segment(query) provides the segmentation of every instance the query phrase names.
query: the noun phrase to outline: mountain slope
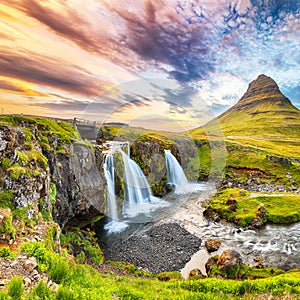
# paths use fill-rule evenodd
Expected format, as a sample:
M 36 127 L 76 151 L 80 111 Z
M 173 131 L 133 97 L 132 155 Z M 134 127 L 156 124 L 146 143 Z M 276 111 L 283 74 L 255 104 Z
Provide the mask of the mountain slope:
M 283 156 L 293 157 L 299 159 L 300 157 L 300 110 L 293 106 L 288 98 L 283 95 L 276 83 L 273 79 L 265 75 L 259 75 L 258 78 L 251 82 L 246 92 L 240 100 L 235 105 L 225 112 L 202 127 L 189 131 L 193 138 L 198 139 L 203 139 L 208 136 L 211 140 L 213 137 L 220 138 L 223 132 L 226 141 L 245 146 L 249 146 L 265 150 L 269 152 Z
M 208 123 L 204 126 L 206 132 L 212 133 L 217 130 L 219 123 L 224 133 L 225 137 L 236 136 L 243 136 L 261 138 L 286 139 L 291 140 L 300 139 L 300 111 L 291 104 L 290 100 L 283 95 L 273 79 L 265 75 L 259 75 L 258 78 L 251 82 L 246 92 L 240 100 L 232 107 L 221 115 L 216 119 Z M 199 128 L 189 131 L 195 137 L 205 130 L 203 128 Z

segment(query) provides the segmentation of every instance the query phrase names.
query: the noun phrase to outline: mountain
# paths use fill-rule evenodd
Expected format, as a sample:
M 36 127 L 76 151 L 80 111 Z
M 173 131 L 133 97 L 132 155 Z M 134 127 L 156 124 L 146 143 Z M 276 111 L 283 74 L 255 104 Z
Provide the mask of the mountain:
M 263 74 L 251 82 L 246 92 L 242 97 L 235 105 L 215 119 L 208 123 L 202 128 L 191 130 L 190 134 L 195 137 L 201 136 L 204 132 L 212 134 L 220 128 L 223 130 L 224 136 L 230 139 L 239 138 L 251 138 L 275 140 L 275 139 L 294 140 L 300 140 L 300 110 L 293 106 L 289 99 L 283 95 L 275 81 L 271 78 Z

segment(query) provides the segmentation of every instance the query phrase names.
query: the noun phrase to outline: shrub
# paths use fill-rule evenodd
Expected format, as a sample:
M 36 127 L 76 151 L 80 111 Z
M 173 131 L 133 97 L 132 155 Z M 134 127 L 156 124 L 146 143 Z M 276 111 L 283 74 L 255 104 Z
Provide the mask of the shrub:
M 13 205 L 12 201 L 14 197 L 13 191 L 9 190 L 0 191 L 0 207 L 5 208 L 7 208 L 14 209 L 14 205 Z
M 12 278 L 8 286 L 8 295 L 14 300 L 21 300 L 22 295 L 24 290 L 24 287 L 22 278 L 18 276 L 19 277 L 16 277 Z
M 32 300 L 37 299 L 50 299 L 51 297 L 51 290 L 43 280 L 40 280 L 38 284 L 34 287 L 31 293 L 31 298 Z
M 2 291 L 0 291 L 0 300 L 7 300 L 8 298 L 8 296 L 6 292 Z
M 4 214 L 5 214 L 1 225 L 0 228 L 0 233 L 3 233 L 13 238 L 15 237 L 15 230 L 12 224 L 12 215 L 9 209 L 3 209 Z M 5 210 L 5 212 L 4 211 Z
M 2 257 L 6 259 L 8 259 L 12 258 L 13 255 L 12 254 L 9 247 L 4 247 L 0 249 L 0 257 Z
M 38 263 L 38 267 L 40 271 L 44 272 L 48 270 L 50 262 L 52 259 L 53 253 L 46 249 L 45 245 L 40 242 L 31 243 L 27 242 L 21 245 L 20 250 L 21 252 L 25 252 L 28 256 L 32 256 L 36 257 Z
M 59 284 L 66 280 L 67 280 L 70 275 L 71 271 L 70 266 L 67 262 L 65 258 L 57 256 L 53 259 L 52 259 L 50 264 L 49 271 L 50 278 L 55 282 Z
M 11 163 L 9 158 L 6 157 L 2 160 L 1 165 L 1 166 L 3 170 L 7 170 L 9 167 Z
M 58 300 L 73 300 L 78 299 L 74 293 L 70 288 L 66 287 L 60 287 L 57 292 L 56 297 L 55 299 Z

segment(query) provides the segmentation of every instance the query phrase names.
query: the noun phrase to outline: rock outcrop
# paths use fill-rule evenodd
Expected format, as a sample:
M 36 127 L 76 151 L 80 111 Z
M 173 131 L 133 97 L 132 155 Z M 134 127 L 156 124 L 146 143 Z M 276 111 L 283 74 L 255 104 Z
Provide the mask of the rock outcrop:
M 36 125 L 31 119 L 28 123 L 24 122 L 15 127 L 1 124 L 0 131 L 0 195 L 1 201 L 9 201 L 14 209 L 21 209 L 25 211 L 27 219 L 40 218 L 43 213 L 51 215 L 53 209 L 53 219 L 63 227 L 75 224 L 79 226 L 84 223 L 91 222 L 93 218 L 105 213 L 105 181 L 102 169 L 102 153 L 95 147 L 86 144 L 81 140 L 71 142 L 62 140 L 54 133 L 48 133 L 46 125 Z M 51 200 L 51 189 L 53 194 Z
M 37 140 L 27 141 L 24 131 L 21 129 L 2 125 L 0 128 L 0 187 L 2 191 L 11 191 L 12 193 L 11 201 L 14 206 L 20 208 L 25 208 L 27 217 L 31 219 L 35 213 L 39 211 L 38 207 L 42 205 L 44 209 L 48 209 L 51 207 L 49 194 L 50 172 L 47 163 L 47 159 L 43 156 L 41 147 Z
M 50 170 L 51 178 L 56 186 L 56 201 L 53 210 L 53 218 L 63 227 L 67 225 L 70 226 L 74 225 L 79 226 L 90 222 L 94 218 L 105 213 L 104 188 L 105 181 L 102 170 L 102 165 L 103 159 L 98 157 L 102 155 L 96 149 L 90 148 L 82 144 L 75 144 L 67 145 L 68 149 L 67 154 L 56 154 L 53 152 L 46 153 Z

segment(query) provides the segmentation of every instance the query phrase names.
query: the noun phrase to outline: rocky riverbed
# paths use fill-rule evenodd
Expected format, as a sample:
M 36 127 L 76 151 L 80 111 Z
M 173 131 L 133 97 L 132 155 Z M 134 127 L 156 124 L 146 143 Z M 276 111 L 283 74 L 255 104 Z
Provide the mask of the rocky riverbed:
M 133 264 L 137 267 L 155 273 L 167 271 L 177 271 L 183 268 L 195 252 L 199 251 L 201 244 L 201 239 L 190 233 L 185 229 L 176 223 L 168 223 L 170 224 L 152 225 L 146 226 L 143 230 L 123 238 L 117 239 L 113 242 L 107 241 L 101 245 L 106 259 L 109 260 L 114 260 L 125 261 Z

